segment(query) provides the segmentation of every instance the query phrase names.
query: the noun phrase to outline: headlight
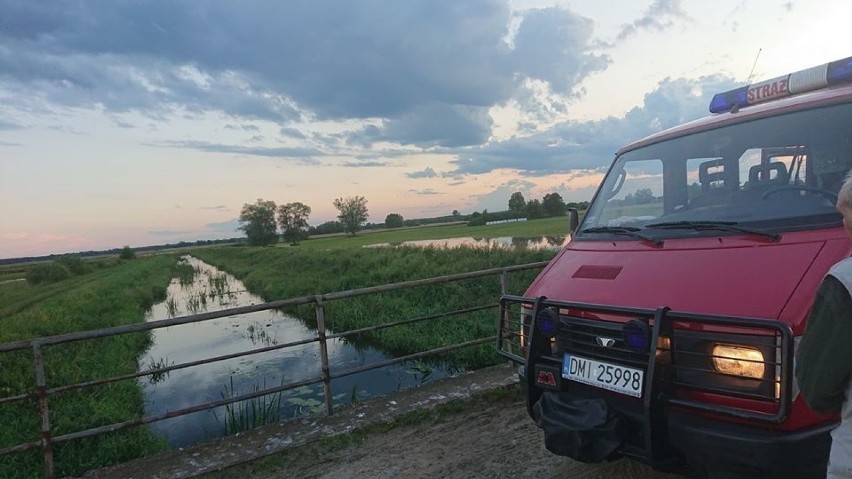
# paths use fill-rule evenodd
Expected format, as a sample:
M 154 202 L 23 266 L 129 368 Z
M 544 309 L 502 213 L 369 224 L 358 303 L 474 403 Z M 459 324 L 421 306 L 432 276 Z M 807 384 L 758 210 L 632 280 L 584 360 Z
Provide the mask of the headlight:
M 712 348 L 713 366 L 715 370 L 721 373 L 736 376 L 758 379 L 763 378 L 765 370 L 764 356 L 760 350 L 753 348 L 733 345 L 717 344 Z

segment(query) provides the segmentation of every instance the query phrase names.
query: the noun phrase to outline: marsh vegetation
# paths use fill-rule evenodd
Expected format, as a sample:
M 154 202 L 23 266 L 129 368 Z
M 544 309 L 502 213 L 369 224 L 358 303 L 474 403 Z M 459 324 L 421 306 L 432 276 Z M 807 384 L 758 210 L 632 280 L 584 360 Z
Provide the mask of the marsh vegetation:
M 554 250 L 487 248 L 362 248 L 366 244 L 464 236 L 525 236 L 565 234 L 565 218 L 493 226 L 473 227 L 450 225 L 365 233 L 352 237 L 311 238 L 298 246 L 198 248 L 192 254 L 236 276 L 247 289 L 267 300 L 338 291 L 551 259 Z M 234 289 L 225 276 L 203 278 L 210 289 L 184 302 L 166 295 L 171 278 L 186 284 L 199 280 L 198 271 L 180 264 L 176 255 L 162 254 L 125 261 L 113 259 L 88 265 L 88 270 L 57 281 L 34 284 L 19 280 L 26 276 L 28 267 L 0 271 L 7 282 L 0 283 L 0 343 L 145 321 L 147 309 L 161 301 L 168 317 L 233 301 Z M 335 332 L 493 302 L 500 295 L 499 279 L 492 277 L 331 302 L 326 305 L 327 327 Z M 45 354 L 49 388 L 180 363 L 181 358 L 170 354 L 145 357 L 153 337 L 146 332 L 46 347 Z M 144 381 L 128 380 L 50 397 L 52 434 L 58 435 L 140 417 L 145 413 L 144 385 L 160 387 L 175 376 L 175 372 Z M 495 312 L 487 311 L 462 318 L 448 318 L 413 324 L 347 338 L 345 342 L 357 350 L 374 350 L 394 357 L 494 334 Z M 160 451 L 168 442 L 143 426 L 57 445 L 55 453 L 57 475 L 78 475 L 88 470 Z M 34 401 L 0 405 L 0 447 L 39 440 L 39 421 Z M 26 393 L 33 388 L 32 350 L 0 354 L 0 398 Z M 0 464 L 0 477 L 31 477 L 41 473 L 41 453 L 39 449 L 4 457 Z M 475 368 L 498 362 L 491 344 L 463 350 L 441 359 L 460 368 Z M 309 413 L 323 407 L 313 389 L 287 391 L 273 400 Z M 265 321 L 247 322 L 235 332 L 246 342 L 282 342 L 284 337 L 268 329 Z M 267 403 L 234 407 L 230 430 L 254 422 L 252 407 L 267 419 L 274 418 Z M 364 382 L 343 383 L 334 393 L 335 402 L 356 401 L 368 394 Z M 426 358 L 405 372 L 414 383 L 430 380 L 438 374 L 433 358 Z M 313 308 L 295 308 L 287 312 L 309 330 L 315 319 Z M 536 272 L 511 274 L 509 291 L 521 293 Z M 235 393 L 229 383 L 219 382 L 216 397 Z M 237 392 L 250 391 L 254 385 L 233 383 Z M 276 384 L 282 377 L 268 378 L 266 384 Z

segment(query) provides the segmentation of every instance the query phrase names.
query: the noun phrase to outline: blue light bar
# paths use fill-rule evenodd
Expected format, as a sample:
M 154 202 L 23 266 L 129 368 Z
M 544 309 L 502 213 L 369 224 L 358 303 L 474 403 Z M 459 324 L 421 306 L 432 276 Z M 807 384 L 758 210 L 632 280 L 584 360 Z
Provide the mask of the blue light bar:
M 714 95 L 709 107 L 710 113 L 719 113 L 732 111 L 744 107 L 777 99 L 809 91 L 821 89 L 827 86 L 845 83 L 852 83 L 852 57 L 846 58 L 755 84 L 750 85 Z
M 832 62 L 828 64 L 827 77 L 828 84 L 831 85 L 848 82 L 852 82 L 852 57 L 850 57 L 845 59 Z

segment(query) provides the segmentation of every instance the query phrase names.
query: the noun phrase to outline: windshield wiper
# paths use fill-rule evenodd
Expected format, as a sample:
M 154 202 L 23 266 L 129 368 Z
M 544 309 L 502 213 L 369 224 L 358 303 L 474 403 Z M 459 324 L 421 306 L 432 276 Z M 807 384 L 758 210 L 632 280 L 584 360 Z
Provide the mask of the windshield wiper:
M 638 232 L 641 228 L 633 227 L 616 227 L 600 226 L 598 227 L 593 227 L 581 230 L 581 233 L 607 233 L 625 235 L 635 237 L 651 243 L 657 246 L 662 246 L 664 241 L 644 235 Z
M 699 231 L 712 230 L 718 230 L 739 232 L 752 234 L 762 236 L 768 238 L 774 242 L 781 240 L 781 234 L 740 226 L 735 222 L 719 221 L 675 221 L 673 222 L 667 222 L 655 223 L 644 225 L 647 228 L 672 229 L 691 229 Z

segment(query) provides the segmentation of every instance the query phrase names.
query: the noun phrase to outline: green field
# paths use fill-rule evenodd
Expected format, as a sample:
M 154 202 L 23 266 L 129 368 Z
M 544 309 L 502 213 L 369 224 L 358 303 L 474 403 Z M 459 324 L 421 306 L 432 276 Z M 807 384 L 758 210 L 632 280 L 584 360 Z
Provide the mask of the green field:
M 553 217 L 516 223 L 510 223 L 494 225 L 469 226 L 465 223 L 443 224 L 386 230 L 368 230 L 359 232 L 356 236 L 334 235 L 312 238 L 300 243 L 299 247 L 322 249 L 330 249 L 360 247 L 371 244 L 384 243 L 396 244 L 408 241 L 431 239 L 440 239 L 464 237 L 486 238 L 509 237 L 523 237 L 566 236 L 568 229 L 568 222 L 567 217 Z M 282 243 L 278 246 L 288 246 Z
M 295 247 L 281 245 L 274 247 L 223 246 L 196 248 L 190 253 L 235 275 L 253 292 L 269 300 L 352 289 L 463 272 L 549 260 L 555 251 L 458 248 L 362 248 L 367 244 L 469 236 L 480 237 L 563 235 L 568 226 L 565 217 L 491 226 L 445 225 L 359 233 L 356 237 L 338 236 L 310 239 Z M 168 252 L 123 262 L 110 258 L 92 262 L 81 272 L 64 280 L 33 285 L 25 281 L 0 282 L 0 343 L 57 334 L 141 322 L 152 303 L 163 299 L 170 279 L 178 274 L 176 253 Z M 497 276 L 327 303 L 326 310 L 328 328 L 339 331 L 483 304 L 494 304 L 501 293 Z M 146 332 L 45 348 L 48 383 L 51 387 L 133 372 L 150 341 Z M 143 395 L 135 380 L 50 397 L 52 432 L 54 436 L 142 416 Z M 410 325 L 347 339 L 353 343 L 375 346 L 395 356 L 495 335 L 496 312 L 486 312 Z M 78 475 L 90 469 L 161 451 L 165 444 L 139 427 L 86 440 L 60 444 L 55 452 L 57 476 Z M 0 447 L 39 440 L 39 424 L 35 402 L 0 405 Z M 25 393 L 33 387 L 32 350 L 0 354 L 0 398 Z M 0 477 L 32 477 L 41 474 L 40 450 L 12 455 L 0 460 Z M 475 368 L 499 362 L 491 344 L 462 351 L 441 359 L 459 368 Z M 521 293 L 537 272 L 513 273 L 510 283 L 511 292 Z M 4 280 L 24 278 L 32 265 L 6 266 Z M 289 311 L 309 324 L 315 320 L 312 307 Z

